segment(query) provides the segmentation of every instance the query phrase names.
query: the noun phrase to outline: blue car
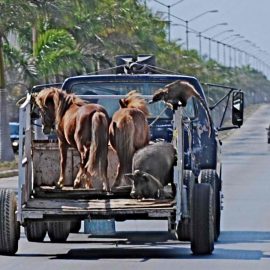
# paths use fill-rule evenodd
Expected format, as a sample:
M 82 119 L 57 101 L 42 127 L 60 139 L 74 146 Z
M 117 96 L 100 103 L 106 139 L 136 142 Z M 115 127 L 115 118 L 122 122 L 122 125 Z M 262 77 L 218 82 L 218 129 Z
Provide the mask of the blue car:
M 9 122 L 10 139 L 11 139 L 13 151 L 16 152 L 18 152 L 19 144 L 19 123 L 17 122 Z

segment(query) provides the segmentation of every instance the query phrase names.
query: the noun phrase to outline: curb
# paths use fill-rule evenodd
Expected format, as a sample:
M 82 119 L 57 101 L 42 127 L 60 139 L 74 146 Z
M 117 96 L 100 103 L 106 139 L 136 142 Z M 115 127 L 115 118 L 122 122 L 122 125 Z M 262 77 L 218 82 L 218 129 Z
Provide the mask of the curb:
M 16 169 L 12 170 L 0 171 L 0 178 L 10 177 L 17 176 L 18 176 L 18 171 L 19 170 Z

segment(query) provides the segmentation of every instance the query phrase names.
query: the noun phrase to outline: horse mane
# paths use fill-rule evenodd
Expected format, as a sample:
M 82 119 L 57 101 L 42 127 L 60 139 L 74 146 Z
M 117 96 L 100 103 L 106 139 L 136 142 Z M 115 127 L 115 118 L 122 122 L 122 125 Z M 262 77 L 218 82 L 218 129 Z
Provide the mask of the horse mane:
M 64 114 L 72 104 L 74 104 L 78 106 L 82 106 L 86 103 L 80 98 L 73 94 L 68 94 L 64 91 L 60 89 L 52 87 L 49 88 L 43 89 L 38 95 L 36 101 L 37 105 L 42 108 L 46 108 L 47 106 L 46 104 L 50 98 L 51 98 L 54 105 L 56 118 L 55 120 L 56 124 L 59 123 Z
M 139 94 L 136 90 L 132 90 L 134 91 L 129 92 L 127 97 L 119 101 L 121 108 L 135 108 L 140 110 L 146 115 L 144 116 L 149 116 L 149 112 L 148 108 L 147 103 L 142 97 L 140 93 Z

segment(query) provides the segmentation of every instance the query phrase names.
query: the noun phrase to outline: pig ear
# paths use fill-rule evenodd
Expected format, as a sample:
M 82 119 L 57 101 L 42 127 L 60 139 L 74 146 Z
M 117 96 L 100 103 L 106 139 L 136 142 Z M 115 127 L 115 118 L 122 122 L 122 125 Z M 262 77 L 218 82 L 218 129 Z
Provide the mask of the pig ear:
M 146 174 L 144 172 L 142 176 L 144 177 L 144 178 L 147 183 L 149 180 L 149 176 Z
M 126 173 L 128 174 L 124 174 L 124 176 L 132 181 L 136 180 L 135 179 L 135 176 L 131 173 Z
M 134 172 L 134 176 L 138 176 L 141 175 L 141 171 L 139 170 L 135 170 Z

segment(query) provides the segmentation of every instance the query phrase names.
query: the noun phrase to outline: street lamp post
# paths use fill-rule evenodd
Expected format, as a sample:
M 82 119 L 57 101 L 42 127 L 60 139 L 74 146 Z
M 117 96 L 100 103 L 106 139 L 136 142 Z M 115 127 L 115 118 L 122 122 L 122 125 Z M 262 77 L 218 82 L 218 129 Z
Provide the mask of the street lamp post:
M 231 29 L 229 30 L 225 30 L 218 33 L 209 38 L 208 37 L 209 43 L 209 61 L 211 58 L 211 43 L 214 39 L 215 38 L 218 36 L 224 34 L 222 33 L 231 32 L 235 31 Z
M 208 38 L 209 42 L 209 61 L 211 58 L 211 38 Z
M 234 46 L 234 66 L 236 69 L 237 65 L 237 50 Z
M 223 47 L 223 58 L 224 66 L 226 66 L 226 44 L 224 43 L 222 43 Z
M 229 50 L 229 67 L 233 66 L 231 65 L 232 61 L 232 48 L 229 44 L 228 46 Z
M 167 10 L 168 26 L 168 41 L 170 44 L 171 40 L 171 7 L 175 6 L 179 4 L 185 0 L 180 0 L 172 4 L 168 5 L 165 4 L 157 0 L 155 0 L 153 1 L 165 7 L 167 7 L 168 11 Z
M 200 31 L 198 34 L 199 40 L 199 53 L 201 57 L 202 55 L 202 47 L 201 40 L 202 34 L 210 30 L 219 26 L 224 26 L 229 24 L 227 23 L 220 23 L 216 24 L 203 30 L 204 31 Z
M 229 42 L 232 50 L 233 48 L 234 52 L 234 58 L 233 56 L 234 62 L 234 67 L 238 66 L 237 65 L 237 53 L 238 49 L 235 46 L 235 45 L 240 43 L 244 40 L 236 41 L 234 40 L 238 39 L 242 39 L 245 37 L 240 35 L 241 34 L 235 34 L 237 35 L 233 35 L 232 37 L 233 38 L 229 40 Z M 232 43 L 233 40 L 234 42 Z M 228 44 L 228 41 L 227 42 Z
M 217 41 L 217 62 L 219 62 L 220 55 L 219 54 L 219 47 L 220 43 L 221 42 Z
M 206 11 L 197 15 L 198 16 L 195 16 L 188 20 L 185 20 L 186 36 L 186 47 L 188 51 L 189 49 L 189 37 L 188 39 L 189 29 L 188 24 L 192 21 L 200 17 L 201 17 L 206 14 L 211 13 L 215 13 L 219 11 L 217 10 L 209 10 L 207 11 Z
M 211 42 L 214 41 L 219 42 L 213 39 L 223 34 L 228 32 L 232 32 L 235 30 L 231 29 L 228 29 L 230 30 L 225 30 L 218 33 L 209 38 L 209 61 L 211 58 Z M 217 50 L 218 57 L 219 59 L 219 43 L 217 43 L 217 49 L 218 51 Z
M 233 44 L 231 45 L 237 44 L 243 41 L 244 40 L 239 40 L 237 39 L 242 39 L 245 37 L 239 34 L 235 34 L 237 35 L 233 35 L 235 36 L 230 38 L 233 38 L 226 41 Z
M 218 33 L 212 36 L 211 39 L 213 39 L 225 33 L 231 32 L 235 31 L 232 29 L 228 29 L 230 30 L 225 30 Z
M 239 34 L 232 34 L 234 35 L 230 35 L 218 41 L 222 42 L 226 40 L 227 41 L 231 39 L 232 37 L 234 41 L 234 37 L 241 37 L 239 36 L 243 37 Z

